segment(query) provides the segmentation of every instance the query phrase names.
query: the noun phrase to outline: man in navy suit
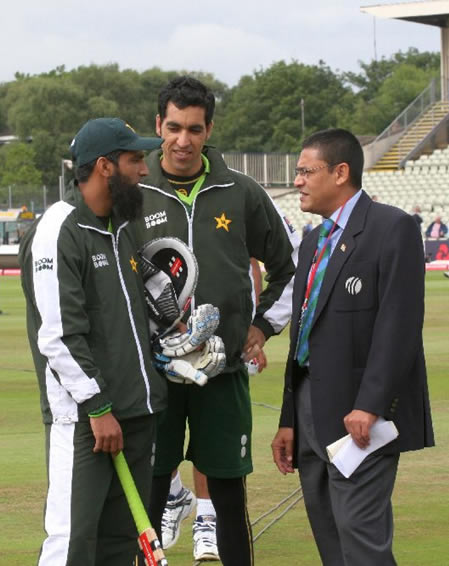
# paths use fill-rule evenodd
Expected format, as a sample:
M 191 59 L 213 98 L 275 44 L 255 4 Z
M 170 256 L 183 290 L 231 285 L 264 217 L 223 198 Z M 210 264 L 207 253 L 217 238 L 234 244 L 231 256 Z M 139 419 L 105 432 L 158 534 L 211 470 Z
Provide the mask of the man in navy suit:
M 290 349 L 286 370 L 283 403 L 279 429 L 272 443 L 273 457 L 280 471 L 285 474 L 298 467 L 308 516 L 323 564 L 327 566 L 388 566 L 396 564 L 392 551 L 393 524 L 391 501 L 400 452 L 434 445 L 422 337 L 425 268 L 421 235 L 414 219 L 399 209 L 372 201 L 362 189 L 363 151 L 357 139 L 347 130 L 332 129 L 315 133 L 305 140 L 297 165 L 295 185 L 299 190 L 301 211 L 318 214 L 336 223 L 324 241 L 329 260 L 317 249 L 320 227 L 315 228 L 301 243 L 294 290 Z M 325 447 L 348 433 L 361 449 L 369 445 L 371 428 L 379 417 L 393 421 L 400 433 L 397 439 L 369 455 L 347 480 L 328 459 Z M 319 278 L 317 264 L 324 261 L 326 265 L 314 311 L 307 313 L 312 304 L 314 278 Z M 312 316 L 305 347 L 303 337 L 308 314 Z

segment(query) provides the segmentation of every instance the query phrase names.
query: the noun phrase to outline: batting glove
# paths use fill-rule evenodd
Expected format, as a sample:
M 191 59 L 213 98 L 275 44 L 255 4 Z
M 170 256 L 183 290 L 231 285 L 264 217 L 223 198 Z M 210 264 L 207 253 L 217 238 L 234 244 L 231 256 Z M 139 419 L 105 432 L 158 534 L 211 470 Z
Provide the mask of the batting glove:
M 219 374 L 224 370 L 226 363 L 225 347 L 222 339 L 218 335 L 213 335 L 204 343 L 204 347 L 202 349 L 194 351 L 181 357 L 180 360 L 184 360 L 188 362 L 196 369 L 206 374 L 209 378 L 214 377 Z
M 159 353 L 154 353 L 154 359 L 156 367 L 162 370 L 170 381 L 177 383 L 188 384 L 195 383 L 200 386 L 202 386 L 206 384 L 208 380 L 208 376 L 201 371 L 193 367 L 192 364 L 187 361 L 176 358 L 171 358 Z
M 210 304 L 203 304 L 193 311 L 187 322 L 187 331 L 183 333 L 178 332 L 172 333 L 160 339 L 160 344 L 164 355 L 175 358 L 183 356 L 195 350 L 209 338 L 213 335 L 218 326 L 220 317 L 218 308 Z

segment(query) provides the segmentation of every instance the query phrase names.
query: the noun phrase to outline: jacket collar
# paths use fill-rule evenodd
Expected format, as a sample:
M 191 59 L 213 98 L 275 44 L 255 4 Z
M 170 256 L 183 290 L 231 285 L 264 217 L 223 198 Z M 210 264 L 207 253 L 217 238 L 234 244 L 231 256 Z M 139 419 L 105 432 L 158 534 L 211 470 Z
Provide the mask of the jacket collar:
M 366 222 L 366 218 L 369 208 L 373 203 L 369 196 L 363 191 L 349 218 L 347 224 L 329 261 L 322 284 L 312 324 L 316 321 L 327 302 L 336 280 L 341 270 L 351 255 L 355 248 L 356 242 L 355 237 L 363 231 Z M 299 264 L 297 288 L 300 293 L 299 296 L 304 296 L 304 292 L 306 285 L 310 266 L 318 243 L 319 231 L 319 227 L 316 227 L 304 241 L 301 248 L 298 265 Z
M 78 224 L 84 227 L 91 228 L 102 232 L 109 233 L 103 224 L 90 208 L 86 204 L 78 187 L 72 181 L 69 186 L 70 187 L 63 200 L 75 207 L 76 220 Z M 127 221 L 117 215 L 114 210 L 110 214 L 114 227 L 121 227 L 127 224 Z
M 341 270 L 351 255 L 355 248 L 356 243 L 355 236 L 363 231 L 366 221 L 366 216 L 369 208 L 372 204 L 370 197 L 363 191 L 349 218 L 348 222 L 329 261 L 323 281 L 318 300 L 314 317 L 314 322 L 318 318 L 328 299 L 337 278 Z
M 224 161 L 220 152 L 211 146 L 204 146 L 203 152 L 209 160 L 210 164 L 210 173 L 206 176 L 206 180 L 200 190 L 202 192 L 212 187 L 226 187 L 234 185 L 235 182 L 228 167 Z M 149 175 L 140 184 L 143 188 L 152 189 L 156 188 L 171 196 L 175 195 L 174 189 L 163 174 L 160 161 L 162 153 L 161 149 L 151 152 L 148 158 Z

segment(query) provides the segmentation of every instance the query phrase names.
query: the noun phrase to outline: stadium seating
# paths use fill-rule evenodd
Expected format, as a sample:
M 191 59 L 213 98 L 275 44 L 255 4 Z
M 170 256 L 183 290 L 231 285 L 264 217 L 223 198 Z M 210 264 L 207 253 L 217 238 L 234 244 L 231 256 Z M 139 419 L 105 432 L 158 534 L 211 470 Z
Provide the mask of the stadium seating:
M 422 155 L 418 160 L 406 162 L 404 169 L 376 172 L 364 171 L 363 180 L 363 187 L 370 196 L 376 195 L 379 202 L 396 206 L 412 214 L 414 206 L 420 206 L 423 220 L 422 227 L 423 234 L 427 227 L 434 219 L 436 215 L 441 215 L 446 225 L 449 221 L 449 147 L 442 149 L 435 149 L 431 155 Z M 299 205 L 299 197 L 296 188 L 291 191 L 278 197 L 273 195 L 276 203 L 284 212 L 297 230 L 301 233 L 302 227 L 310 220 L 314 226 L 321 222 L 321 217 L 301 212 Z

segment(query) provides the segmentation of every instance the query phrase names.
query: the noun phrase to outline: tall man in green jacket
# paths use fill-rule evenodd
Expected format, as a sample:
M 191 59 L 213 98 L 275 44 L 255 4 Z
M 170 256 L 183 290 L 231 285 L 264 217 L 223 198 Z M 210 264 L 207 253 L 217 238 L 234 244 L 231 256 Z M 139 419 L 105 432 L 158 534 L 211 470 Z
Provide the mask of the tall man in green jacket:
M 192 308 L 209 302 L 220 309 L 220 324 L 216 332 L 223 339 L 228 363 L 223 373 L 213 378 L 203 387 L 169 382 L 169 405 L 159 426 L 153 492 L 150 509 L 151 522 L 158 530 L 169 490 L 171 473 L 184 458 L 185 421 L 189 424 L 189 444 L 186 456 L 207 478 L 210 495 L 217 514 L 217 539 L 220 558 L 224 566 L 249 566 L 253 564 L 252 539 L 246 504 L 246 475 L 252 471 L 251 448 L 252 425 L 248 375 L 242 354 L 249 360 L 257 356 L 267 338 L 280 332 L 289 321 L 291 310 L 291 287 L 296 261 L 299 238 L 262 187 L 246 175 L 228 168 L 218 151 L 205 145 L 212 131 L 215 100 L 211 90 L 194 78 L 178 77 L 170 82 L 159 94 L 156 131 L 164 140 L 161 152 L 153 152 L 149 158 L 150 174 L 141 185 L 144 199 L 143 214 L 136 222 L 137 239 L 140 246 L 157 237 L 176 236 L 188 244 L 198 259 L 199 279 Z M 251 256 L 265 263 L 268 283 L 255 313 L 250 269 Z
M 135 247 L 128 222 L 137 215 L 141 206 L 141 195 L 136 183 L 149 172 L 142 151 L 157 148 L 161 140 L 140 137 L 124 122 L 114 117 L 87 121 L 74 139 L 71 147 L 76 166 L 76 183 L 65 199 L 51 206 L 25 236 L 20 247 L 22 282 L 27 304 L 27 329 L 40 387 L 41 405 L 45 425 L 49 482 L 45 514 L 46 535 L 38 566 L 132 566 L 137 552 L 137 532 L 113 467 L 111 454 L 124 451 L 142 497 L 148 501 L 150 496 L 155 426 L 154 415 L 166 406 L 166 382 L 153 368 L 149 346 L 148 321 L 141 277 L 137 265 Z

